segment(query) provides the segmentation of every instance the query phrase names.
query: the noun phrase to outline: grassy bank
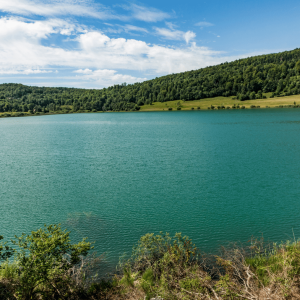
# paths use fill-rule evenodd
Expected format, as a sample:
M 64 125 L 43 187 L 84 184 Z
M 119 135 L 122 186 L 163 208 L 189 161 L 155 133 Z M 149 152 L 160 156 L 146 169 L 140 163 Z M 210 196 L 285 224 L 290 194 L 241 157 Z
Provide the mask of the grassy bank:
M 233 105 L 242 107 L 243 105 L 246 109 L 250 109 L 252 105 L 261 107 L 259 108 L 273 108 L 282 106 L 286 107 L 291 105 L 294 106 L 294 102 L 299 105 L 300 103 L 300 95 L 294 95 L 292 96 L 278 97 L 262 99 L 248 100 L 244 101 L 234 100 L 233 97 L 219 97 L 190 101 L 186 101 L 178 100 L 165 102 L 163 103 L 159 102 L 155 102 L 151 105 L 147 105 L 141 106 L 140 111 L 167 111 L 170 107 L 173 110 L 177 110 L 177 107 L 180 107 L 180 110 L 188 110 L 200 108 L 202 110 L 206 110 L 212 106 L 216 109 L 220 106 L 229 107 L 232 109 Z
M 16 237 L 13 241 L 15 248 L 0 244 L 0 299 L 22 300 L 59 299 L 130 299 L 134 300 L 151 299 L 211 299 L 215 300 L 226 299 L 300 299 L 300 243 L 296 241 L 283 243 L 279 245 L 266 243 L 261 239 L 252 239 L 248 245 L 239 246 L 235 245 L 221 249 L 220 254 L 216 256 L 208 256 L 202 253 L 192 242 L 189 238 L 177 233 L 173 238 L 168 234 L 147 234 L 141 238 L 133 249 L 131 257 L 125 260 L 121 260 L 118 270 L 113 276 L 103 279 L 97 277 L 97 271 L 101 266 L 102 257 L 87 254 L 92 250 L 91 243 L 84 240 L 76 244 L 71 244 L 68 232 L 61 230 L 60 225 L 52 225 L 38 230 L 27 236 Z M 13 255 L 15 260 L 5 260 Z

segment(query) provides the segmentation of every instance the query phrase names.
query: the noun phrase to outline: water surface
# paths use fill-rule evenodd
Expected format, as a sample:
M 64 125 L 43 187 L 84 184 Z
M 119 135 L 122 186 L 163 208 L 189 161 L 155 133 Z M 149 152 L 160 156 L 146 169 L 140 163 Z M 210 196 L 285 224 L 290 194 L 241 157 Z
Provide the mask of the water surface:
M 106 252 L 108 265 L 113 267 L 122 253 L 128 252 L 142 235 L 149 232 L 167 231 L 171 233 L 180 232 L 192 238 L 200 248 L 206 251 L 215 251 L 217 247 L 231 241 L 247 241 L 250 237 L 263 235 L 268 239 L 275 241 L 290 239 L 294 234 L 300 238 L 299 214 L 300 210 L 300 158 L 300 109 L 273 109 L 267 110 L 167 112 L 137 113 L 110 113 L 58 115 L 0 119 L 0 202 L 1 206 L 0 233 L 8 238 L 37 229 L 44 224 L 61 223 L 73 232 L 74 239 L 85 236 L 96 241 L 95 247 L 99 253 Z

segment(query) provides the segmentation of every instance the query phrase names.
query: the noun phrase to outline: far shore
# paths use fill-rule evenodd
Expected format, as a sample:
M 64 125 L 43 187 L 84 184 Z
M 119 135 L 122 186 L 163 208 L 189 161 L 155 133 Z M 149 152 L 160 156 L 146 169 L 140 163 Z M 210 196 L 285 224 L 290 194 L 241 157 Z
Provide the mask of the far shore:
M 292 96 L 288 96 L 271 98 L 250 100 L 242 101 L 236 100 L 231 97 L 217 97 L 191 101 L 177 100 L 165 102 L 155 102 L 150 105 L 145 105 L 141 106 L 139 112 L 176 111 L 201 110 L 226 110 L 249 109 L 288 108 L 300 108 L 300 95 L 294 95 Z M 76 113 L 105 113 L 102 111 L 88 111 L 84 110 L 73 112 L 71 106 L 66 106 L 60 111 L 50 112 L 46 113 L 40 112 L 36 113 L 24 112 L 6 112 L 0 113 L 0 118 L 11 117 L 42 116 L 43 115 L 71 114 Z M 116 112 L 114 111 L 104 111 L 107 112 Z M 129 112 L 127 111 L 119 111 L 122 112 Z

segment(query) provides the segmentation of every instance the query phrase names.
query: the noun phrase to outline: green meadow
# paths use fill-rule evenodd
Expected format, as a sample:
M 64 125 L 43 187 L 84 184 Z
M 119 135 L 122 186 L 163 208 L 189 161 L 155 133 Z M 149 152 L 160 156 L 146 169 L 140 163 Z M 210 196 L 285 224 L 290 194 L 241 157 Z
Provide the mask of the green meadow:
M 296 95 L 280 97 L 270 98 L 268 94 L 264 95 L 268 97 L 265 99 L 259 99 L 242 101 L 235 99 L 232 97 L 220 97 L 208 98 L 199 100 L 187 101 L 179 100 L 164 102 L 155 102 L 151 105 L 147 105 L 141 106 L 140 111 L 168 111 L 170 107 L 173 110 L 177 110 L 178 106 L 182 110 L 188 110 L 200 108 L 202 110 L 211 109 L 211 106 L 214 106 L 216 110 L 219 106 L 230 107 L 231 109 L 234 105 L 239 107 L 245 106 L 245 109 L 249 109 L 252 105 L 259 106 L 262 108 L 267 108 L 265 107 L 273 108 L 283 106 L 285 107 L 293 105 L 292 106 L 300 104 L 300 95 Z

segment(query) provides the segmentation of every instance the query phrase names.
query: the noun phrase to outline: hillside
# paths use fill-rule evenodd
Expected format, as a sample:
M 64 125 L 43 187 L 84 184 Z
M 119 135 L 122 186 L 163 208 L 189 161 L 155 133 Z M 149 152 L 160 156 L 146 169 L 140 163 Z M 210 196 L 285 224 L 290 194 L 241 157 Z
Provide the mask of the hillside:
M 99 90 L 91 89 L 34 87 L 17 84 L 0 84 L 0 112 L 19 112 L 42 113 L 66 111 L 74 112 L 87 111 L 122 111 L 139 110 L 142 105 L 150 105 L 155 102 L 164 102 L 177 100 L 190 101 L 216 97 L 230 97 L 241 101 L 265 98 L 266 92 L 270 97 L 296 95 L 300 94 L 300 49 L 280 53 L 257 56 L 192 71 L 169 75 L 140 83 L 127 85 L 126 83 Z

